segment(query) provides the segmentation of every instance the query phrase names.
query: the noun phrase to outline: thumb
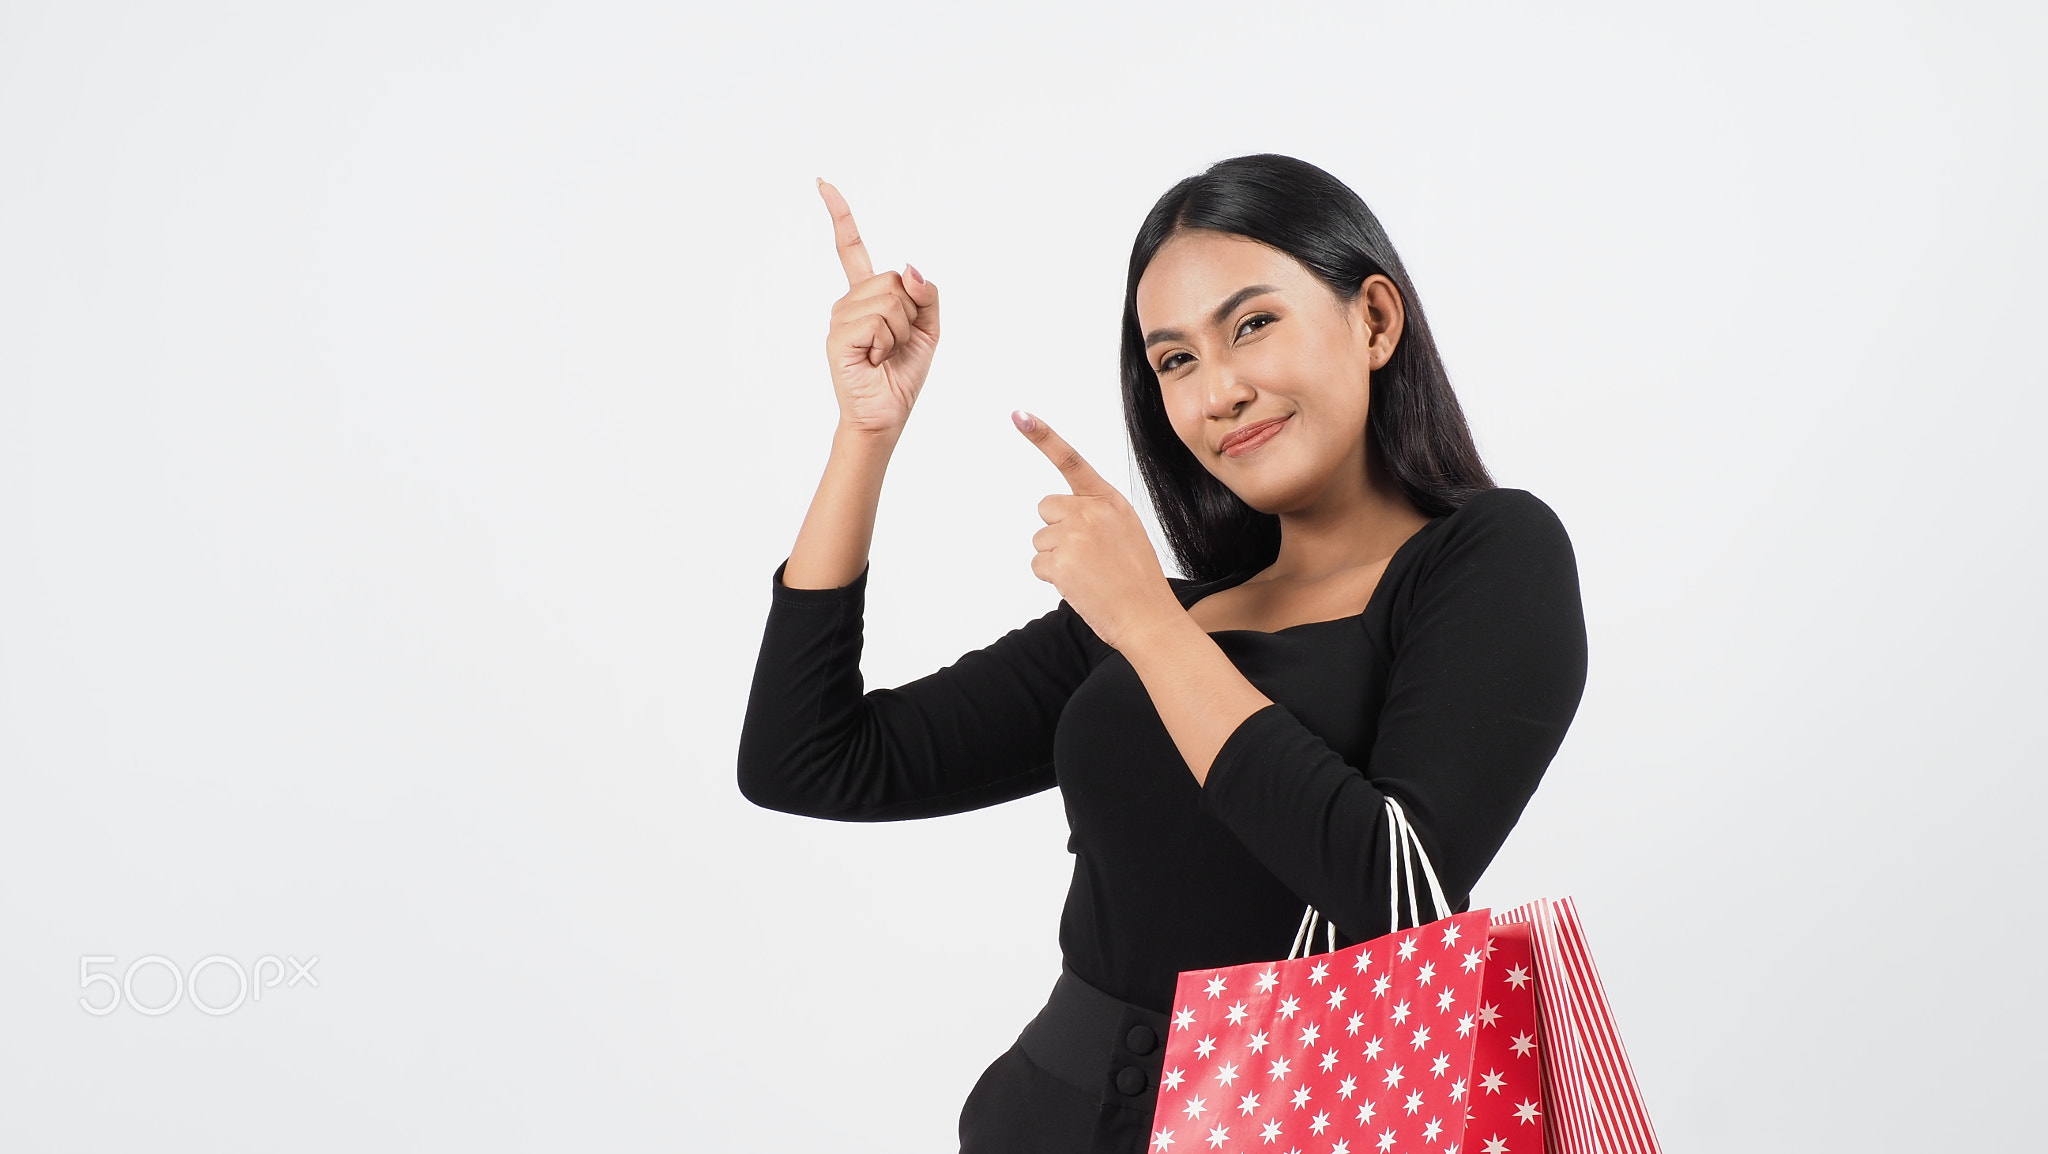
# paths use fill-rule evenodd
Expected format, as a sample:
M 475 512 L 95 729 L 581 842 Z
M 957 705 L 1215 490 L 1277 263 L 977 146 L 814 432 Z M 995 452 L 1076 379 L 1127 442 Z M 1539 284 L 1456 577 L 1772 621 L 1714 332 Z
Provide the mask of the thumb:
M 939 332 L 939 295 L 937 287 L 930 282 L 913 265 L 906 263 L 902 280 L 905 291 L 919 310 L 913 325 L 936 339 Z
M 1075 495 L 1106 495 L 1117 493 L 1068 443 L 1041 420 L 1019 409 L 1012 413 L 1012 419 L 1022 433 L 1037 446 L 1063 475 Z

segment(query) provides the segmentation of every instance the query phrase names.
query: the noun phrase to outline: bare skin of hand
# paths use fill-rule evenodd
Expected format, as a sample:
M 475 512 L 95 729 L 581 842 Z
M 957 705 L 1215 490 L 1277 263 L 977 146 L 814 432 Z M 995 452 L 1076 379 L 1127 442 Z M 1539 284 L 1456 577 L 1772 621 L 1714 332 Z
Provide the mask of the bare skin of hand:
M 850 288 L 833 306 L 827 340 L 827 355 L 844 425 L 865 433 L 894 434 L 901 430 L 926 380 L 940 336 L 939 290 L 908 263 L 903 272 L 875 273 L 848 204 L 835 187 L 821 179 L 817 185 L 833 220 L 836 248 Z

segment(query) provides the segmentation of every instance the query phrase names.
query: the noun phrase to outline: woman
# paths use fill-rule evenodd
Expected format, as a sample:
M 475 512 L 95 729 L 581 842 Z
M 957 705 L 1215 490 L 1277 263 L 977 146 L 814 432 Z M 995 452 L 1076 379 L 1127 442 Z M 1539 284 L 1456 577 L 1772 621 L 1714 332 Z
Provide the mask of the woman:
M 1042 422 L 1014 413 L 1019 429 L 1059 466 L 1072 491 L 1043 499 L 1033 570 L 1061 593 L 1057 608 L 924 678 L 863 694 L 858 666 L 869 543 L 885 466 L 922 384 L 939 336 L 938 289 L 915 272 L 873 274 L 844 199 L 821 181 L 851 288 L 834 308 L 828 347 L 842 418 L 822 481 L 789 557 L 778 569 L 738 754 L 741 791 L 763 807 L 841 820 L 890 820 L 961 812 L 1060 787 L 1077 860 L 1060 930 L 1064 970 L 1045 1009 L 979 1079 L 959 1119 L 963 1152 L 1134 1152 L 1145 1149 L 1177 973 L 1282 957 L 1309 903 L 1334 923 L 1336 948 L 1389 931 L 1386 795 L 1403 804 L 1457 911 L 1509 832 L 1563 738 L 1584 687 L 1585 637 L 1573 552 L 1557 517 L 1529 493 L 1494 487 L 1477 454 L 1405 270 L 1364 202 L 1327 172 L 1293 158 L 1261 154 L 1225 161 L 1167 191 L 1141 226 L 1130 261 L 1122 333 L 1122 402 L 1144 481 L 1185 578 L 1165 577 L 1134 508 Z

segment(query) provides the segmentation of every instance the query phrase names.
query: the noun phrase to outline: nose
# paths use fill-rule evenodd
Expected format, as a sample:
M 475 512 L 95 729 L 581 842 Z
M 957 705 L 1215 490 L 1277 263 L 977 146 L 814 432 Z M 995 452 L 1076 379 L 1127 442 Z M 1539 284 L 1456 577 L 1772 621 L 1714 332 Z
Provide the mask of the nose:
M 1231 417 L 1257 397 L 1257 390 L 1233 369 L 1225 365 L 1206 368 L 1202 384 L 1205 416 L 1218 419 Z

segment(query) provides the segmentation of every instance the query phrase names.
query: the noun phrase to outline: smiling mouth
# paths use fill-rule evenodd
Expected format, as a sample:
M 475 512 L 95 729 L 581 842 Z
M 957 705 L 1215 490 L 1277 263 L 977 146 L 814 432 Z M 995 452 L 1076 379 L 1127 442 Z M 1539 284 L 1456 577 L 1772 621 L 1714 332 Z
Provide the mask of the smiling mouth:
M 1223 439 L 1219 447 L 1223 454 L 1233 457 L 1241 456 L 1254 450 L 1273 438 L 1290 418 L 1291 414 L 1287 417 L 1272 418 L 1234 431 Z

